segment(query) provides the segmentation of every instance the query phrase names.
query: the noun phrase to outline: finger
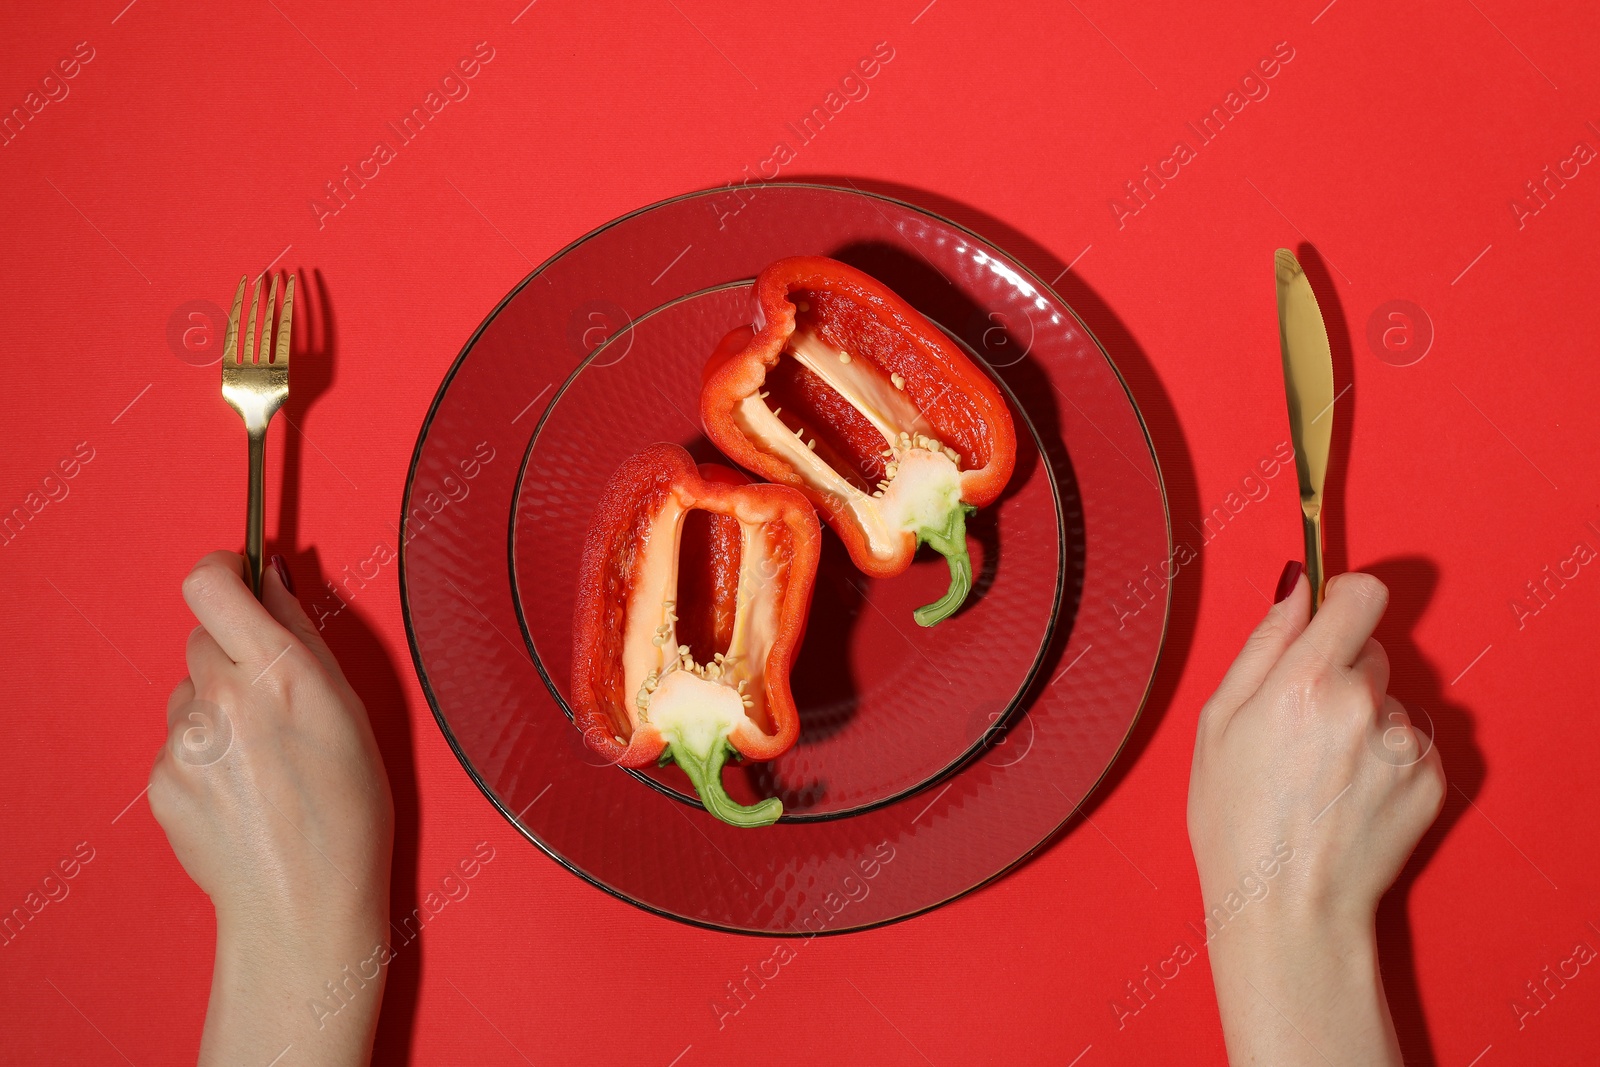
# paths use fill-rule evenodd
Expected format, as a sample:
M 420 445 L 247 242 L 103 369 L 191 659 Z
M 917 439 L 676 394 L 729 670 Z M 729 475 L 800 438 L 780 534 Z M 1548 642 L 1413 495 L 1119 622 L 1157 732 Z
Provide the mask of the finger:
M 1430 826 L 1442 809 L 1446 794 L 1447 782 L 1438 745 L 1434 743 L 1431 738 L 1426 738 L 1423 743 L 1428 747 L 1421 764 L 1431 773 L 1437 795 L 1433 802 L 1429 822 Z
M 1360 654 L 1356 658 L 1352 666 L 1352 671 L 1366 680 L 1376 705 L 1381 706 L 1388 698 L 1387 693 L 1391 672 L 1388 656 L 1382 645 L 1374 639 L 1368 639 Z
M 195 696 L 195 688 L 192 678 L 186 677 L 176 686 L 170 695 L 167 705 L 167 725 L 170 732 L 182 708 L 193 700 Z
M 1303 631 L 1309 618 L 1309 584 L 1302 575 L 1285 601 L 1273 606 L 1247 639 L 1245 645 L 1217 688 L 1215 695 L 1208 704 L 1208 718 L 1220 712 L 1229 713 L 1247 701 L 1257 690 L 1275 665 Z
M 335 677 L 343 678 L 341 668 L 319 631 L 310 619 L 297 597 L 286 588 L 277 567 L 264 568 L 262 603 L 275 620 L 298 639 Z
M 1371 575 L 1353 572 L 1337 576 L 1328 583 L 1324 603 L 1309 623 L 1293 654 L 1301 658 L 1318 658 L 1341 668 L 1350 666 L 1362 651 L 1384 613 L 1388 600 L 1388 590 L 1381 581 Z
M 183 581 L 184 599 L 198 620 L 234 662 L 249 665 L 264 665 L 279 656 L 294 639 L 254 596 L 242 578 L 244 560 L 236 553 L 214 552 L 202 558 Z
M 190 678 L 199 684 L 207 686 L 226 675 L 236 664 L 203 626 L 197 626 L 190 634 L 186 645 L 185 656 Z
M 1408 711 L 1398 700 L 1391 696 L 1385 698 L 1378 711 L 1377 727 L 1381 735 L 1381 744 L 1386 762 L 1403 767 L 1410 766 L 1422 760 L 1434 748 L 1432 737 L 1416 728 Z

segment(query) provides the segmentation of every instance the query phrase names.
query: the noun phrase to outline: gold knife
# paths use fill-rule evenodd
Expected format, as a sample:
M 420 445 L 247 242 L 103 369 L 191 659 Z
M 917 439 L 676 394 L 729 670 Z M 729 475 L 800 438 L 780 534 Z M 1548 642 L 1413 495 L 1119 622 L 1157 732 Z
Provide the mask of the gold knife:
M 1296 462 L 1303 518 L 1306 572 L 1311 588 L 1313 614 L 1322 602 L 1324 583 L 1322 535 L 1323 490 L 1331 442 L 1335 394 L 1329 341 L 1317 301 L 1299 262 L 1288 249 L 1278 249 L 1274 256 L 1282 358 L 1291 433 Z

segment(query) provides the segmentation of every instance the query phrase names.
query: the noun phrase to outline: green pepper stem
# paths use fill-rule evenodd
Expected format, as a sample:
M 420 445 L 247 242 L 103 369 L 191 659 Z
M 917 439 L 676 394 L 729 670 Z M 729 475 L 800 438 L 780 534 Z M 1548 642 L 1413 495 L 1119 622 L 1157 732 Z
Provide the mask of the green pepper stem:
M 951 616 L 960 608 L 969 594 L 972 586 L 972 567 L 965 534 L 965 520 L 967 515 L 975 509 L 963 502 L 952 508 L 942 528 L 922 528 L 916 532 L 919 545 L 928 544 L 945 557 L 950 571 L 950 584 L 946 594 L 937 601 L 917 609 L 914 613 L 914 619 L 919 626 L 931 627 Z
M 753 806 L 738 805 L 723 789 L 720 772 L 733 749 L 725 738 L 717 737 L 706 754 L 695 752 L 680 739 L 669 742 L 668 751 L 689 778 L 706 810 L 721 821 L 737 827 L 762 827 L 776 822 L 782 812 L 782 802 L 777 798 L 768 798 Z

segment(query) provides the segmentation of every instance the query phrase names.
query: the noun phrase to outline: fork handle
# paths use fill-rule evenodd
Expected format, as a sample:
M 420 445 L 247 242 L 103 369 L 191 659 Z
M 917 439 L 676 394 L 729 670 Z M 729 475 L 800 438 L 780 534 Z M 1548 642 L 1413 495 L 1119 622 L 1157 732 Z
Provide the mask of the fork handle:
M 259 600 L 262 586 L 262 578 L 264 531 L 264 469 L 266 428 L 248 428 L 248 477 L 245 549 L 249 582 L 253 592 Z

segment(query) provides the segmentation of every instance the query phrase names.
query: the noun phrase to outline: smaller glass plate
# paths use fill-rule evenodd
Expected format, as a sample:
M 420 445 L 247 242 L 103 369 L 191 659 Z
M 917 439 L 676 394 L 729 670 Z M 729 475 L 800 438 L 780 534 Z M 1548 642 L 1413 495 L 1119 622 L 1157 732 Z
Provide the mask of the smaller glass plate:
M 1016 474 L 1001 501 L 976 513 L 967 526 L 976 582 L 960 613 L 931 629 L 915 625 L 911 612 L 943 595 L 949 579 L 944 558 L 924 549 L 908 573 L 892 579 L 872 580 L 855 569 L 837 536 L 827 529 L 806 638 L 793 670 L 793 690 L 802 723 L 798 742 L 776 761 L 730 764 L 724 771 L 724 788 L 741 804 L 778 796 L 790 822 L 836 818 L 871 810 L 923 787 L 963 761 L 1023 698 L 1050 643 L 1065 569 L 1065 532 L 1056 487 L 1032 426 L 1013 401 L 1020 445 Z M 657 441 L 679 442 L 699 461 L 729 463 L 703 435 L 698 417 L 701 369 L 718 339 L 752 317 L 749 279 L 682 296 L 645 313 L 596 348 L 560 388 L 534 432 L 522 467 L 511 524 L 511 565 L 517 612 L 528 648 L 554 698 L 570 718 L 571 623 L 580 555 L 595 505 L 613 472 L 628 456 Z M 699 804 L 681 771 L 671 766 L 616 774 L 617 790 L 641 789 L 638 778 L 689 803 Z

